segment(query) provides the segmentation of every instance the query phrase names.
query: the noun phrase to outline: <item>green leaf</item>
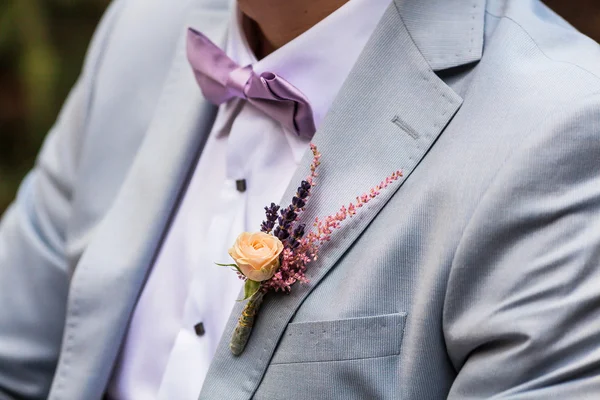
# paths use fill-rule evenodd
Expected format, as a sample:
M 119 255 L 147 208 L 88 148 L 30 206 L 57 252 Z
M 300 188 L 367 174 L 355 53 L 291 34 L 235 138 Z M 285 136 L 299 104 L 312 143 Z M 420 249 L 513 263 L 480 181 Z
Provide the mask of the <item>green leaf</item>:
M 244 290 L 244 299 L 242 300 L 245 300 L 253 296 L 260 288 L 261 283 L 257 281 L 254 281 L 249 279 L 245 281 Z
M 214 263 L 218 266 L 231 267 L 233 267 L 237 269 L 239 267 L 235 264 L 228 264 Z
M 240 269 L 236 264 L 226 264 L 214 263 L 218 266 L 231 267 L 234 272 L 237 272 L 243 275 L 244 275 L 242 271 Z

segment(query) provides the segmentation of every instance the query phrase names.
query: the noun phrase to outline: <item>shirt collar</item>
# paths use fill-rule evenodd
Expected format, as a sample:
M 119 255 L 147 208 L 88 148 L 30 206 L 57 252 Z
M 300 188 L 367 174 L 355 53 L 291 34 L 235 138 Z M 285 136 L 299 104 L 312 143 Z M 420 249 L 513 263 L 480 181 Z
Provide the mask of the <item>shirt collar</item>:
M 391 4 L 391 0 L 351 0 L 307 31 L 259 61 L 258 62 L 248 44 L 241 28 L 241 15 L 236 6 L 230 21 L 230 31 L 226 51 L 228 55 L 240 65 L 251 65 L 256 73 L 269 72 L 276 73 L 298 88 L 310 101 L 313 111 L 316 127 L 318 128 L 336 96 L 382 16 L 386 8 Z

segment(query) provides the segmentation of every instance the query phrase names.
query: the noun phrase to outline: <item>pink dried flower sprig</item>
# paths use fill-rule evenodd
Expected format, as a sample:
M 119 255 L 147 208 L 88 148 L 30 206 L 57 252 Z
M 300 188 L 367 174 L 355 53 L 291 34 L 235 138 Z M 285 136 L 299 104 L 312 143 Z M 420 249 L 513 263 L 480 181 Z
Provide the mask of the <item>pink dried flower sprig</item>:
M 378 185 L 371 189 L 369 192 L 357 197 L 356 202 L 340 208 L 338 212 L 323 219 L 316 218 L 314 224 L 316 230 L 308 233 L 300 242 L 297 248 L 293 251 L 289 249 L 284 250 L 283 258 L 279 269 L 270 280 L 263 282 L 261 289 L 265 291 L 271 290 L 276 291 L 280 291 L 289 293 L 293 284 L 297 281 L 307 283 L 308 281 L 305 276 L 305 272 L 308 264 L 312 261 L 317 259 L 320 246 L 331 239 L 331 236 L 334 230 L 339 228 L 344 220 L 355 215 L 357 209 L 362 207 L 380 194 L 381 190 L 385 189 L 393 182 L 402 177 L 402 171 L 396 171 Z
M 355 215 L 358 209 L 362 207 L 379 195 L 381 191 L 389 186 L 389 185 L 403 176 L 401 171 L 396 171 L 378 185 L 370 189 L 370 191 L 357 197 L 355 203 L 350 203 L 347 207 L 343 205 L 338 212 L 323 219 L 315 218 L 314 226 L 316 230 L 309 233 L 304 240 L 313 244 L 318 248 L 319 245 L 331 239 L 331 235 L 334 230 L 340 227 L 341 223 L 347 218 Z
M 338 212 L 323 219 L 316 218 L 314 224 L 315 229 L 302 238 L 305 228 L 301 223 L 296 226 L 301 229 L 300 235 L 294 235 L 293 246 L 286 247 L 280 259 L 281 265 L 272 278 L 261 283 L 261 290 L 266 291 L 272 290 L 276 292 L 280 291 L 290 293 L 292 285 L 298 281 L 308 283 L 305 274 L 307 265 L 312 261 L 317 259 L 318 251 L 321 245 L 331 239 L 331 235 L 335 229 L 339 228 L 344 220 L 355 215 L 357 210 L 379 195 L 381 191 L 386 188 L 393 182 L 402 177 L 402 171 L 396 171 L 378 185 L 372 188 L 366 193 L 356 198 L 356 202 L 340 208 Z M 315 146 L 311 144 L 311 149 L 314 155 L 310 174 L 305 181 L 314 186 L 317 175 L 316 171 L 320 163 L 320 155 Z

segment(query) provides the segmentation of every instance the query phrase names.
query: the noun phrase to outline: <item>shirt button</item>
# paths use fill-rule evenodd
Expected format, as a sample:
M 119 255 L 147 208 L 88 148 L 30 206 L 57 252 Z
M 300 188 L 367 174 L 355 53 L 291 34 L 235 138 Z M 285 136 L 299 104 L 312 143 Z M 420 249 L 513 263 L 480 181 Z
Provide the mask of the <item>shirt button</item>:
M 204 335 L 205 334 L 205 330 L 204 326 L 202 322 L 198 322 L 194 327 L 195 332 L 198 337 L 200 337 Z
M 245 192 L 246 190 L 246 180 L 244 179 L 238 179 L 240 180 L 236 180 L 236 189 L 240 192 Z

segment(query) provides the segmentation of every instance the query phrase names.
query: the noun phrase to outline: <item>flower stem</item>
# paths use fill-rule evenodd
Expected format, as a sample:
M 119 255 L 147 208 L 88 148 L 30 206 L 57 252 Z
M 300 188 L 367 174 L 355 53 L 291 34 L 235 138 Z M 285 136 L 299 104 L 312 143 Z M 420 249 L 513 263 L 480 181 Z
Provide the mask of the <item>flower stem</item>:
M 243 352 L 245 348 L 253 328 L 255 318 L 262 303 L 264 295 L 264 291 L 258 290 L 249 300 L 243 310 L 230 342 L 230 350 L 235 356 L 239 356 Z

